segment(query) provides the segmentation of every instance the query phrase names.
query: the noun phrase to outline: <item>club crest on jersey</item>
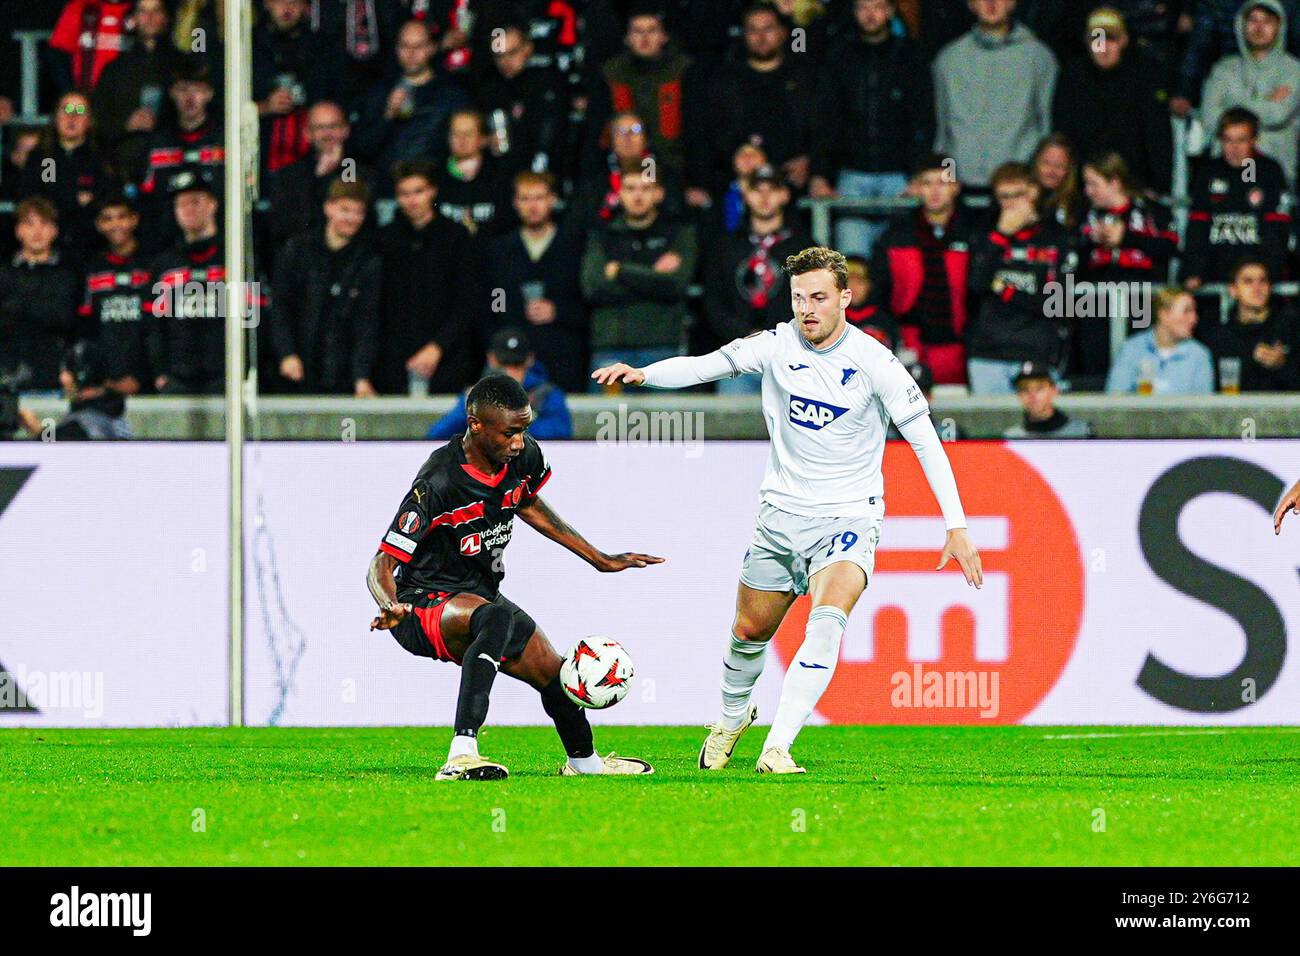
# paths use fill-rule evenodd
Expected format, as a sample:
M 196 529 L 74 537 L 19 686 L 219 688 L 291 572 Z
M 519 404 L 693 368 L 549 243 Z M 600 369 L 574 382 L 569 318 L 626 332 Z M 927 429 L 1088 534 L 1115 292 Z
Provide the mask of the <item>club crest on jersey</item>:
M 812 399 L 791 395 L 789 403 L 789 418 L 793 424 L 815 430 L 820 430 L 848 411 L 848 409 Z
M 842 378 L 841 385 L 847 385 L 857 372 L 857 369 L 851 368 L 842 368 Z
M 501 507 L 505 509 L 517 507 L 522 497 L 525 482 L 520 482 L 516 487 L 506 493 L 503 497 Z
M 478 554 L 482 549 L 482 537 L 480 533 L 476 532 L 465 536 L 460 540 L 459 553 L 470 556 Z
M 415 511 L 409 511 L 402 514 L 399 519 L 398 525 L 400 530 L 404 533 L 408 535 L 415 533 L 418 529 L 420 525 L 420 517 Z

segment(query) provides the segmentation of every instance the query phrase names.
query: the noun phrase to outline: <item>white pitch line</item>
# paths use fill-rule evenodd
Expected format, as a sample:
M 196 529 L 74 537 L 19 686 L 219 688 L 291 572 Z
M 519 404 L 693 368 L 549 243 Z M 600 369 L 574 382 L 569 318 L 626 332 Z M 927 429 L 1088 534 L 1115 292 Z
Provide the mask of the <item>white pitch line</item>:
M 1249 730 L 1261 732 L 1284 733 L 1300 733 L 1300 727 L 1278 727 L 1274 728 L 1250 726 L 1218 729 L 1197 729 L 1135 732 L 1129 733 L 1100 733 L 1043 735 L 1044 740 L 1066 740 L 1137 737 L 1181 736 L 1204 735 L 1224 735 L 1234 731 L 1242 731 Z

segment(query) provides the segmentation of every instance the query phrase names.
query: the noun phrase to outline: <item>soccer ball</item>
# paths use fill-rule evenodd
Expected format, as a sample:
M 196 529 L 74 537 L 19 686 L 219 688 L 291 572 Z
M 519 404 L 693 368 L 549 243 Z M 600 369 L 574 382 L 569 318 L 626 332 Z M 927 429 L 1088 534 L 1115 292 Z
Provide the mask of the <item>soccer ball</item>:
M 568 697 L 580 706 L 593 709 L 602 709 L 610 707 L 622 700 L 628 692 L 634 671 L 633 664 L 626 650 L 617 642 L 600 636 L 589 636 L 576 642 L 565 655 L 560 671 L 561 686 Z

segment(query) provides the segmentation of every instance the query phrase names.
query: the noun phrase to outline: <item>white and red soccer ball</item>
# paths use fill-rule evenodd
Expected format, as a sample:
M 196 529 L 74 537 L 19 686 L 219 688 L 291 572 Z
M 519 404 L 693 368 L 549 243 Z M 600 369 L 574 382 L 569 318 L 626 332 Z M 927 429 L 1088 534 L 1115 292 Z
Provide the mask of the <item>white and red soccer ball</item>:
M 560 678 L 563 689 L 570 699 L 580 706 L 593 709 L 602 709 L 610 707 L 622 700 L 628 692 L 634 672 L 632 661 L 625 648 L 616 641 L 598 636 L 590 636 L 579 640 L 566 653 L 560 669 Z

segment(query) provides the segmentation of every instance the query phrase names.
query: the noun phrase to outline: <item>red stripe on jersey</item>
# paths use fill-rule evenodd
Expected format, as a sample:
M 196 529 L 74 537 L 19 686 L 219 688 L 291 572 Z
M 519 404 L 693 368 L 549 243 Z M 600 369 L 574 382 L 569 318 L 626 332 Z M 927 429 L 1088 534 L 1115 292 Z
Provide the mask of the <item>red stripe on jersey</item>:
M 446 512 L 431 519 L 428 526 L 431 529 L 440 525 L 448 525 L 453 527 L 484 516 L 484 504 L 481 500 L 472 504 Z
M 380 542 L 379 550 L 393 557 L 404 564 L 409 562 L 412 556 L 390 545 L 386 542 Z
M 1291 217 L 1289 214 L 1273 212 L 1265 213 L 1264 219 L 1268 222 L 1291 222 Z

